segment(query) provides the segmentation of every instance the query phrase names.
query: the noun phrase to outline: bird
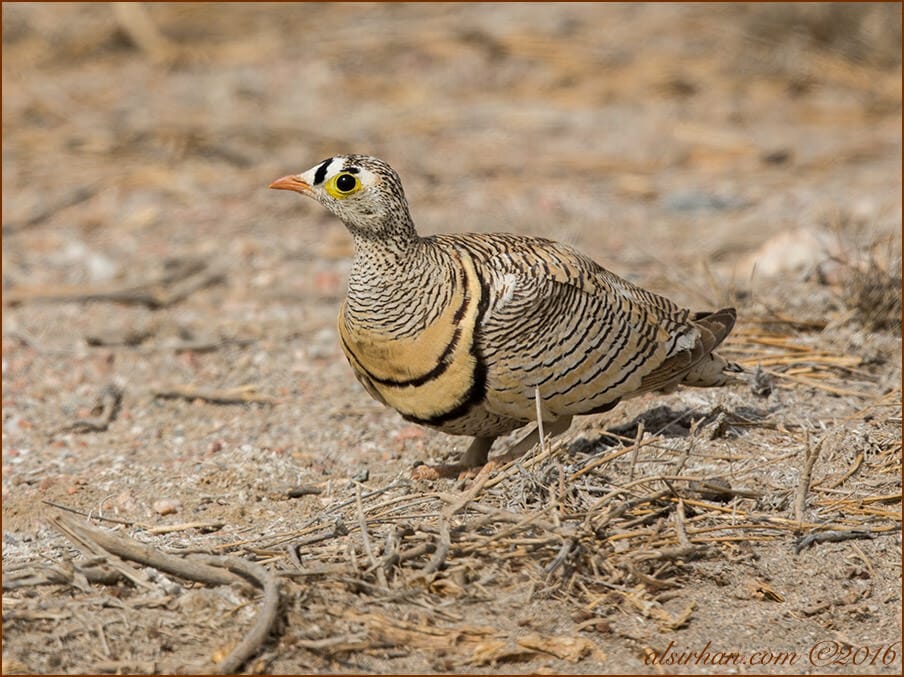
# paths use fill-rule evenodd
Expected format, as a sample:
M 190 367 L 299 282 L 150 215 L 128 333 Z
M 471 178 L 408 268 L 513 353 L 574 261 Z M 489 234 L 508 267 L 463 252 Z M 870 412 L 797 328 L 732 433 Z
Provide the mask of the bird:
M 339 343 L 358 381 L 374 399 L 398 412 L 405 420 L 449 434 L 474 438 L 458 463 L 443 468 L 472 468 L 486 465 L 495 439 L 535 422 L 551 437 L 567 431 L 574 416 L 606 412 L 625 399 L 653 391 L 672 392 L 679 386 L 720 387 L 736 383 L 743 369 L 714 352 L 736 324 L 736 309 L 694 312 L 618 276 L 570 246 L 550 239 L 507 233 L 463 233 L 420 236 L 416 230 L 399 175 L 388 163 L 370 155 L 351 154 L 328 157 L 303 173 L 274 180 L 268 188 L 294 191 L 316 200 L 343 223 L 353 238 L 353 261 L 338 316 Z M 511 447 L 505 456 L 512 459 L 533 447 L 540 437 L 536 429 Z

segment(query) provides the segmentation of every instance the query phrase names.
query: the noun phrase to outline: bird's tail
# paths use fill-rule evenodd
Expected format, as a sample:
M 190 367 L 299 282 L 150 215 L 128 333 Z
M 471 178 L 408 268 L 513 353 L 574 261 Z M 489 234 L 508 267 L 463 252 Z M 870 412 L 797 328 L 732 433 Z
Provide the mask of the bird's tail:
M 732 330 L 736 319 L 736 311 L 732 307 L 712 312 L 700 312 L 692 316 L 690 323 L 696 332 L 696 339 L 693 346 L 676 353 L 667 359 L 653 371 L 643 377 L 638 393 L 660 390 L 668 392 L 673 390 L 679 385 L 698 387 L 716 387 L 741 382 L 735 375 L 744 372 L 743 368 L 726 360 L 714 351 Z
M 699 312 L 693 316 L 692 321 L 701 333 L 701 358 L 693 364 L 681 380 L 680 384 L 696 387 L 716 387 L 740 382 L 736 375 L 746 371 L 739 365 L 729 361 L 713 352 L 726 338 L 734 326 L 736 319 L 736 312 L 734 308 L 727 308 L 712 312 Z

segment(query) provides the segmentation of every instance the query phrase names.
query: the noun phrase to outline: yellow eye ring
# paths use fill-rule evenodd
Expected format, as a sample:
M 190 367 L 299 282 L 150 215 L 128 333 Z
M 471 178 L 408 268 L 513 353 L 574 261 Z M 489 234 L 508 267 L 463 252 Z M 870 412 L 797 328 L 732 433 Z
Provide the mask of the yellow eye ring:
M 361 183 L 359 179 L 351 173 L 347 172 L 342 172 L 329 180 L 325 186 L 327 193 L 334 198 L 339 199 L 345 198 L 361 189 Z

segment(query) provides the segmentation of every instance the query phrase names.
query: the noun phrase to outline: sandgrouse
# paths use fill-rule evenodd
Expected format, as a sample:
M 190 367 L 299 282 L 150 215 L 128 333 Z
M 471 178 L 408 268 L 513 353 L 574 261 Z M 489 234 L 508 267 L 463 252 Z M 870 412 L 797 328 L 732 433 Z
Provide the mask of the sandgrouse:
M 712 387 L 730 384 L 741 369 L 713 352 L 730 332 L 737 316 L 734 308 L 695 313 L 618 277 L 571 247 L 547 239 L 509 234 L 459 234 L 422 237 L 416 233 L 399 176 L 386 162 L 366 155 L 347 155 L 328 158 L 302 174 L 286 176 L 271 183 L 270 188 L 292 190 L 314 198 L 342 221 L 354 238 L 354 259 L 337 325 L 341 346 L 358 380 L 372 397 L 398 411 L 405 419 L 451 434 L 474 436 L 460 464 L 467 467 L 485 464 L 494 439 L 537 420 L 537 397 L 546 432 L 555 435 L 567 430 L 574 415 L 605 412 L 624 399 L 651 391 L 671 391 L 679 385 Z M 523 453 L 537 441 L 536 430 L 513 447 L 507 457 Z

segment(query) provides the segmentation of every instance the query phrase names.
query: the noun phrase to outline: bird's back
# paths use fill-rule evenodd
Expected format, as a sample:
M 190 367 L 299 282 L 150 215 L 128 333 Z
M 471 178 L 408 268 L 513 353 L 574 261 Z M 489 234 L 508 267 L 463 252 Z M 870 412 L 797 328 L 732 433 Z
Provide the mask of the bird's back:
M 610 409 L 618 400 L 652 390 L 669 390 L 683 383 L 701 387 L 724 385 L 737 368 L 712 352 L 731 331 L 735 316 L 734 309 L 696 314 L 613 274 L 569 246 L 545 239 L 505 234 L 462 234 L 427 238 L 433 247 L 459 252 L 472 260 L 484 298 L 481 312 L 474 316 L 475 326 L 466 330 L 473 333 L 478 355 L 486 370 L 485 408 L 492 413 L 525 421 L 535 418 L 535 389 L 539 390 L 545 419 Z

